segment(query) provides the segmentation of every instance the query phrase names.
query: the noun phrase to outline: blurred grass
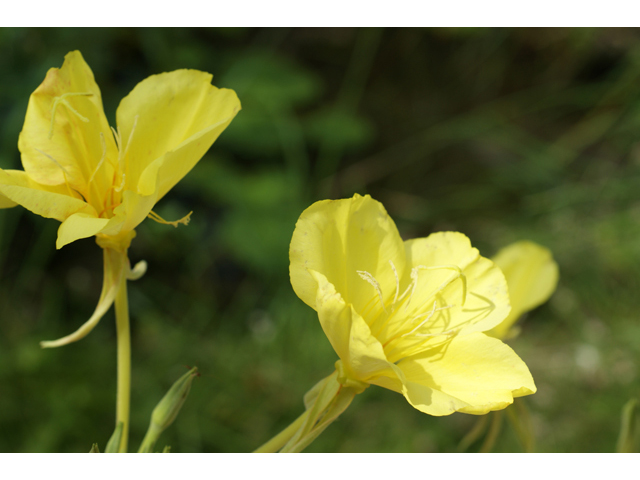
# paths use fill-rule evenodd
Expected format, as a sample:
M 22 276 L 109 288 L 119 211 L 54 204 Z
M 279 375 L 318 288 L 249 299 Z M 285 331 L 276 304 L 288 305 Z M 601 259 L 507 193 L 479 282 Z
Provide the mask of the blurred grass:
M 640 285 L 640 143 L 640 32 L 629 29 L 0 29 L 0 167 L 20 168 L 17 141 L 30 93 L 40 84 L 48 68 L 60 66 L 67 51 L 80 48 L 101 87 L 107 116 L 113 125 L 118 101 L 147 75 L 184 67 L 213 72 L 216 86 L 236 89 L 244 108 L 199 165 L 163 200 L 156 211 L 165 218 L 178 218 L 194 209 L 191 225 L 175 229 L 148 221 L 142 224 L 130 251 L 131 262 L 146 259 L 149 273 L 130 285 L 133 344 L 132 446 L 143 438 L 153 406 L 188 366 L 197 365 L 202 373 L 176 423 L 159 439 L 174 451 L 249 452 L 276 433 L 302 412 L 302 395 L 317 381 L 330 373 L 336 358 L 314 315 L 294 294 L 288 281 L 288 244 L 298 215 L 315 200 L 369 193 L 383 202 L 406 239 L 448 229 L 466 233 L 486 257 L 514 240 L 527 238 L 551 248 L 560 266 L 560 285 L 552 300 L 527 316 L 521 335 L 510 343 L 534 373 L 539 392 L 527 399 L 540 452 L 615 451 L 622 406 L 631 398 L 639 398 L 640 324 L 637 313 L 637 292 Z M 101 285 L 101 251 L 90 239 L 55 250 L 56 223 L 15 208 L 0 213 L 0 451 L 88 451 L 94 441 L 103 448 L 113 429 L 115 394 L 115 337 L 111 312 L 85 340 L 61 349 L 41 351 L 37 341 L 61 337 L 78 327 L 95 308 Z M 307 450 L 312 451 L 452 451 L 477 419 L 460 413 L 444 418 L 428 417 L 411 408 L 401 396 L 374 386 L 358 397 L 344 415 Z M 521 451 L 515 435 L 505 424 L 496 451 Z

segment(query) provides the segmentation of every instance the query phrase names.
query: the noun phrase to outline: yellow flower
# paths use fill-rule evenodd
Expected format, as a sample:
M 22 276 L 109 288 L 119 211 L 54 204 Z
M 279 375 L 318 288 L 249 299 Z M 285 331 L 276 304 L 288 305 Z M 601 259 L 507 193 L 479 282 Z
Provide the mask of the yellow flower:
M 0 207 L 5 208 L 18 204 L 39 215 L 62 222 L 58 230 L 57 248 L 79 239 L 96 235 L 98 243 L 104 250 L 105 280 L 99 305 L 91 319 L 74 335 L 46 345 L 64 344 L 86 335 L 112 303 L 119 283 L 125 276 L 131 278 L 142 273 L 129 271 L 126 251 L 138 225 L 148 216 L 162 223 L 186 223 L 189 216 L 177 222 L 165 222 L 152 211 L 153 206 L 183 177 L 192 169 L 238 112 L 241 106 L 234 91 L 213 87 L 210 74 L 194 70 L 179 70 L 152 76 L 142 81 L 121 102 L 116 113 L 117 129 L 110 128 L 104 113 L 100 92 L 91 70 L 77 50 L 66 55 L 62 68 L 49 70 L 44 81 L 30 97 L 23 129 L 18 142 L 24 170 L 0 170 Z
M 361 389 L 374 384 L 402 393 L 412 406 L 430 415 L 447 415 L 457 411 L 476 414 L 502 409 L 513 402 L 513 398 L 534 393 L 536 388 L 527 367 L 513 350 L 500 341 L 482 333 L 499 324 L 509 313 L 509 299 L 504 275 L 490 260 L 483 258 L 463 234 L 452 232 L 435 233 L 426 238 L 402 241 L 394 224 L 382 205 L 368 196 L 356 195 L 350 199 L 317 202 L 303 212 L 296 225 L 290 248 L 290 276 L 295 293 L 317 312 L 323 329 L 340 359 L 336 364 L 338 380 L 343 386 Z
M 554 260 L 549 250 L 531 241 L 519 241 L 501 249 L 492 260 L 504 273 L 508 287 L 512 310 L 504 321 L 486 333 L 499 339 L 511 338 L 517 335 L 517 328 L 512 328 L 513 324 L 525 313 L 546 302 L 555 290 L 557 285 L 559 274 L 558 266 Z

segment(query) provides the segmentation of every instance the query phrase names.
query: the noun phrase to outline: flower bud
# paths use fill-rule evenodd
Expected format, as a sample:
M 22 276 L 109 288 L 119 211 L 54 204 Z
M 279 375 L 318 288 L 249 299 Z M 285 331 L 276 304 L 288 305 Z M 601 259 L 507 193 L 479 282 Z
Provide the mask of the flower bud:
M 173 423 L 186 399 L 191 387 L 193 379 L 197 374 L 197 367 L 193 367 L 191 370 L 178 379 L 165 395 L 152 412 L 150 426 L 139 450 L 142 453 L 148 453 L 152 451 L 156 441 L 161 433 Z

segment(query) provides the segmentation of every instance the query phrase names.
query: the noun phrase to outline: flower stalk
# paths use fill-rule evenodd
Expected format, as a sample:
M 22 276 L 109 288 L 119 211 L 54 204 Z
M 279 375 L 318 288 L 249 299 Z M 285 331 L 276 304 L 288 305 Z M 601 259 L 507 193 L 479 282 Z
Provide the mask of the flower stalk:
M 335 363 L 338 370 L 319 382 L 305 395 L 304 400 L 306 410 L 288 427 L 270 440 L 254 451 L 254 453 L 273 453 L 278 451 L 282 453 L 295 453 L 303 451 L 310 444 L 332 423 L 342 414 L 351 403 L 357 393 L 361 393 L 369 385 L 363 385 L 350 379 L 345 378 L 342 374 L 342 365 L 340 361 Z
M 115 300 L 116 327 L 117 333 L 117 385 L 116 408 L 116 425 L 122 421 L 123 426 L 122 435 L 119 450 L 122 453 L 127 452 L 128 444 L 130 409 L 131 371 L 131 350 L 130 327 L 128 303 L 126 275 L 121 281 Z M 126 252 L 124 256 L 126 260 Z

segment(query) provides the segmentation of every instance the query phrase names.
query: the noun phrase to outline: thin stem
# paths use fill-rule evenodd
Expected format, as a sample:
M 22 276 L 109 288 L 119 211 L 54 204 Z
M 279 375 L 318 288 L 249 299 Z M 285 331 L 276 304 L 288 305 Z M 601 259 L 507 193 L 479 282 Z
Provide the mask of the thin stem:
M 491 419 L 490 427 L 484 442 L 479 451 L 479 453 L 487 453 L 491 452 L 495 444 L 501 430 L 502 423 L 503 417 L 503 413 L 502 409 L 497 411 L 494 411 L 489 414 L 492 418 Z
M 274 453 L 281 449 L 293 436 L 304 422 L 308 413 L 307 409 L 293 422 L 281 432 L 254 451 L 253 453 Z
M 117 388 L 116 411 L 116 424 L 123 421 L 122 439 L 120 445 L 119 452 L 123 453 L 127 452 L 130 410 L 131 357 L 131 346 L 126 276 L 121 281 L 115 301 L 116 324 L 117 334 Z

